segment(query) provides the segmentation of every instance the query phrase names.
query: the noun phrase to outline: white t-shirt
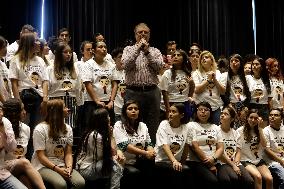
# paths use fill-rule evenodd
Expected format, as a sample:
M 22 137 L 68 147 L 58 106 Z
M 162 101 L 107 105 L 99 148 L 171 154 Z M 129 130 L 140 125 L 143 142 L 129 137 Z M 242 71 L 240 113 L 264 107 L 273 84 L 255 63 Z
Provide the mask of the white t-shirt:
M 72 146 L 73 144 L 73 135 L 72 128 L 68 125 L 66 124 L 67 133 L 65 134 L 61 134 L 57 140 L 55 141 L 51 138 L 50 138 L 48 134 L 49 132 L 49 126 L 46 122 L 42 122 L 35 127 L 33 134 L 33 139 L 34 153 L 31 162 L 35 169 L 38 170 L 45 166 L 41 164 L 37 156 L 36 150 L 44 150 L 45 152 L 46 157 L 54 164 L 58 166 L 65 166 L 65 159 L 64 161 L 65 154 L 64 154 L 67 143 L 68 144 Z
M 251 93 L 251 103 L 260 104 L 268 104 L 268 94 L 265 86 L 261 79 L 256 79 L 251 75 L 246 75 L 246 79 L 248 87 Z
M 116 95 L 114 103 L 114 111 L 116 115 L 121 115 L 121 110 L 124 103 L 124 99 L 126 88 L 126 86 L 124 82 L 125 80 L 125 74 L 124 70 L 118 71 L 120 70 L 114 69 L 113 76 L 113 80 L 116 80 L 118 82 L 118 86 Z
M 11 84 L 10 80 L 8 76 L 9 71 L 5 63 L 0 60 L 0 75 L 2 79 L 1 84 L 1 92 L 5 99 L 7 99 L 11 98 L 12 90 Z
M 82 59 L 81 61 L 78 61 L 74 63 L 75 68 L 77 68 L 78 78 L 80 78 L 80 83 L 79 98 L 78 97 L 77 102 L 78 106 L 80 106 L 84 104 L 84 99 L 88 98 L 87 97 L 87 94 L 86 89 L 83 83 L 82 77 L 83 73 L 83 68 L 85 63 Z
M 267 142 L 267 148 L 269 148 L 279 157 L 283 160 L 284 158 L 284 127 L 282 124 L 279 131 L 278 131 L 269 126 L 265 127 L 263 131 Z M 266 163 L 270 166 L 273 164 L 279 164 L 279 163 L 275 161 L 270 159 L 266 154 L 264 157 Z
M 208 102 L 211 106 L 213 111 L 217 110 L 219 108 L 223 105 L 223 102 L 220 96 L 220 94 L 217 88 L 214 83 L 213 84 L 209 84 L 205 90 L 202 93 L 198 94 L 194 93 L 193 97 L 195 101 L 197 104 L 204 101 Z M 198 70 L 197 70 L 193 73 L 192 77 L 196 86 L 201 84 L 204 80 L 207 80 L 207 75 L 204 71 L 204 73 L 202 73 Z M 216 78 L 217 80 L 221 85 L 226 86 L 227 78 L 227 74 L 221 74 L 219 70 L 216 70 Z
M 257 138 L 256 134 L 252 133 L 252 138 L 250 142 L 245 141 L 243 132 L 244 126 L 241 127 L 236 130 L 239 132 L 239 136 L 237 142 L 238 146 L 236 147 L 240 148 L 241 152 L 241 161 L 247 161 L 252 163 L 256 165 L 257 164 L 258 164 L 263 157 L 264 150 L 260 143 L 257 144 Z M 251 131 L 253 132 L 252 129 Z
M 100 65 L 95 62 L 93 58 L 84 63 L 82 78 L 83 82 L 87 82 L 87 81 L 91 82 L 94 90 L 98 99 L 100 99 L 100 101 L 109 101 L 111 96 L 112 86 L 111 82 L 113 79 L 113 71 L 115 67 L 114 63 L 104 61 L 103 64 Z M 93 101 L 89 94 L 88 94 L 86 99 L 84 100 L 87 101 Z
M 222 135 L 224 147 L 224 155 L 229 159 L 232 161 L 234 161 L 236 153 L 237 147 L 237 140 L 239 136 L 238 136 L 239 134 L 236 130 L 232 129 L 231 128 L 229 132 L 224 132 L 221 128 L 221 126 L 220 125 L 218 129 L 219 129 Z M 224 162 L 220 161 L 218 161 L 222 164 L 224 164 Z
M 77 75 L 78 71 L 75 66 L 75 70 L 77 77 L 78 78 L 72 79 L 70 72 L 67 68 L 64 68 L 63 72 L 63 76 L 61 80 L 57 80 L 54 74 L 54 65 L 50 65 L 52 66 L 48 66 L 47 70 L 49 79 L 49 89 L 48 91 L 49 97 L 57 97 L 66 96 L 66 92 L 67 93 L 72 97 L 76 97 L 79 95 L 80 85 L 80 79 L 78 73 Z
M 176 128 L 171 127 L 169 121 L 165 120 L 160 123 L 160 124 L 156 134 L 156 143 L 155 150 L 157 155 L 155 159 L 156 162 L 170 162 L 169 158 L 168 157 L 163 149 L 163 145 L 166 144 L 170 146 L 171 151 L 174 156 L 176 160 L 180 161 L 183 152 L 187 137 L 188 128 L 186 124 L 180 125 L 180 127 Z
M 242 82 L 241 81 L 239 76 L 237 75 L 234 76 L 233 75 L 230 81 L 230 87 L 231 85 L 230 94 L 230 102 L 234 103 L 241 102 L 242 102 L 247 98 L 244 93 L 244 87 Z
M 32 88 L 36 89 L 38 93 L 42 96 L 43 96 L 42 86 L 42 82 L 44 81 L 48 81 L 48 77 L 44 61 L 43 59 L 37 56 L 34 57 L 30 60 L 28 65 L 23 69 L 19 60 L 19 56 L 17 54 L 10 62 L 9 74 L 9 78 L 12 79 L 17 79 L 18 81 L 19 92 L 20 92 L 24 89 L 27 89 Z
M 187 80 L 188 75 L 182 70 L 175 70 L 176 72 L 176 77 L 174 81 L 172 81 L 172 71 L 171 69 L 167 69 L 162 76 L 160 85 L 160 89 L 168 92 L 169 102 L 184 102 L 188 101 L 189 87 L 188 78 Z
M 6 157 L 4 158 L 7 160 L 11 160 L 16 158 L 23 157 L 25 156 L 27 152 L 27 148 L 30 137 L 30 127 L 24 123 L 20 122 L 19 129 L 20 127 L 20 131 L 19 136 L 17 139 L 16 137 L 17 147 L 14 152 L 7 153 Z
M 93 131 L 89 136 L 88 139 L 88 143 L 87 150 L 86 154 L 79 159 L 77 163 L 77 166 L 79 166 L 81 170 L 86 168 L 97 160 L 98 161 L 103 159 L 103 145 L 102 136 L 98 133 Z M 95 149 L 94 133 L 95 134 L 97 134 L 97 140 L 96 145 L 97 143 L 97 149 Z M 96 156 L 97 153 L 97 158 Z
M 123 126 L 121 121 L 117 121 L 114 126 L 113 133 L 115 140 L 117 144 L 124 143 L 132 144 L 134 146 L 141 149 L 144 149 L 146 143 L 151 143 L 150 134 L 149 136 L 148 129 L 145 123 L 141 122 L 140 122 L 138 127 L 137 132 L 132 135 L 128 134 Z M 126 164 L 135 164 L 136 160 L 136 155 L 134 154 L 129 153 L 126 151 L 125 150 Z
M 282 105 L 283 100 L 284 86 L 283 80 L 279 80 L 275 78 L 271 78 L 270 81 L 271 88 L 271 92 L 272 100 L 271 99 L 272 104 L 272 108 L 279 108 L 283 109 L 283 103 Z
M 7 49 L 6 60 L 6 61 L 10 61 L 15 55 L 15 54 L 19 47 L 19 45 L 17 41 L 13 42 L 12 44 L 8 45 Z
M 191 145 L 193 141 L 198 143 L 200 149 L 205 153 L 206 157 L 211 157 L 215 154 L 217 143 L 222 143 L 223 141 L 222 135 L 217 125 L 208 123 L 209 124 L 203 124 L 195 122 L 189 122 L 188 124 L 189 130 L 188 132 L 189 134 L 187 138 L 187 143 Z M 197 158 L 197 155 L 190 153 L 189 160 L 191 161 L 195 161 L 200 162 L 200 160 L 201 159 Z

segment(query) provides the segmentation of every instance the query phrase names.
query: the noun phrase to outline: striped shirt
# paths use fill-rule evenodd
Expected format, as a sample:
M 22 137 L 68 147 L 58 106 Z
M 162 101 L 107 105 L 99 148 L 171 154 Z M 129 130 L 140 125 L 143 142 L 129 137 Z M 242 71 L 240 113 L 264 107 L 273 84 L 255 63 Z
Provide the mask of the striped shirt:
M 146 86 L 157 85 L 158 83 L 158 78 L 157 76 L 163 65 L 163 58 L 161 53 L 158 49 L 153 47 L 149 47 L 149 54 L 145 56 L 144 52 L 139 50 L 138 45 L 134 45 L 132 46 L 128 46 L 124 48 L 122 57 L 122 61 L 124 66 L 125 74 L 125 84 L 128 86 Z

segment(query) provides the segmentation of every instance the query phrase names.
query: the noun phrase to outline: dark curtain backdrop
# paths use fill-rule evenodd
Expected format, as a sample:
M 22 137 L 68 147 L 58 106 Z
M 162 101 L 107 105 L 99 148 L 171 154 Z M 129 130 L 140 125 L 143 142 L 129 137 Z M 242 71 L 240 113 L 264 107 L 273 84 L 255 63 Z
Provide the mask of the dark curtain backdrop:
M 255 0 L 256 10 L 256 30 L 257 54 L 258 54 L 265 59 L 269 57 L 274 57 L 280 60 L 282 64 L 282 71 L 284 67 L 284 60 L 284 45 L 283 47 L 284 41 L 284 5 L 283 0 L 263 1 Z
M 47 38 L 53 35 L 57 35 L 58 30 L 63 27 L 69 28 L 72 36 L 72 45 L 76 52 L 79 52 L 80 43 L 84 40 L 91 39 L 92 35 L 97 32 L 104 34 L 110 51 L 121 44 L 127 39 L 133 39 L 134 35 L 133 30 L 135 25 L 140 22 L 145 22 L 151 27 L 151 44 L 163 51 L 168 40 L 175 40 L 181 48 L 188 50 L 190 43 L 195 42 L 200 43 L 203 48 L 211 51 L 217 56 L 222 54 L 227 55 L 236 52 L 244 55 L 253 51 L 252 9 L 250 0 L 190 0 L 186 1 L 182 0 L 177 0 L 167 4 L 165 1 L 147 0 L 142 1 L 124 0 L 104 0 L 98 1 L 82 0 L 78 1 L 70 0 L 50 0 L 45 2 L 46 11 L 45 36 Z
M 21 29 L 23 25 L 28 24 L 30 24 L 34 26 L 40 33 L 41 21 L 41 10 L 42 0 L 7 0 L 3 1 L 0 1 L 0 5 L 1 9 L 0 14 L 0 35 L 4 36 L 9 42 L 9 43 L 13 43 L 15 40 L 19 39 L 19 34 Z

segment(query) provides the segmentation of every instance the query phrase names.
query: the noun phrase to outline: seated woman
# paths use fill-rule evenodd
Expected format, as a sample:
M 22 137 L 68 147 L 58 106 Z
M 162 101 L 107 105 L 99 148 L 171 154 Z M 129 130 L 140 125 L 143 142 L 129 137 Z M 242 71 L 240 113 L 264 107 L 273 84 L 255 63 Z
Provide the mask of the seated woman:
M 45 186 L 41 177 L 37 170 L 36 171 L 29 161 L 25 157 L 27 150 L 28 143 L 30 138 L 30 127 L 20 121 L 25 120 L 25 112 L 23 103 L 19 99 L 11 98 L 3 103 L 3 111 L 6 118 L 10 120 L 15 136 L 17 144 L 16 149 L 12 152 L 7 153 L 5 159 L 9 169 L 14 176 L 15 176 L 30 189 L 35 188 L 41 189 L 45 189 Z
M 169 186 L 179 188 L 187 188 L 190 186 L 188 181 L 190 177 L 188 176 L 189 170 L 188 166 L 182 164 L 182 156 L 184 161 L 188 153 L 184 148 L 186 146 L 186 142 L 188 131 L 187 120 L 185 117 L 186 109 L 184 103 L 174 103 L 169 109 L 169 119 L 161 122 L 156 135 L 156 145 L 155 150 L 157 154 L 155 161 L 156 166 L 159 177 L 159 184 L 165 184 L 164 187 L 168 187 Z
M 114 136 L 116 142 L 118 147 L 125 153 L 126 160 L 123 178 L 127 178 L 127 185 L 133 186 L 137 186 L 137 184 L 141 178 L 148 180 L 152 177 L 149 176 L 153 173 L 154 159 L 156 154 L 151 144 L 151 141 L 147 126 L 141 121 L 141 117 L 139 115 L 139 107 L 137 102 L 133 100 L 129 100 L 123 105 L 122 110 L 122 120 L 115 123 L 113 132 Z M 139 187 L 143 188 L 143 184 L 139 184 L 138 188 Z
M 264 121 L 260 116 L 257 109 L 251 109 L 248 113 L 247 120 L 246 124 L 238 129 L 239 135 L 237 142 L 237 148 L 238 148 L 236 156 L 236 162 L 238 165 L 240 161 L 241 162 L 254 179 L 254 183 L 255 189 L 262 189 L 262 179 L 266 180 L 265 181 L 266 189 L 273 189 L 273 179 L 271 174 L 266 164 L 263 159 L 264 157 L 264 149 L 267 143 L 263 131 L 263 129 L 266 125 Z
M 119 150 L 115 151 L 115 154 L 112 154 L 112 150 L 116 149 L 116 145 L 111 133 L 110 128 L 110 120 L 109 115 L 107 110 L 103 108 L 98 109 L 94 109 L 91 111 L 90 120 L 87 122 L 90 123 L 86 126 L 87 132 L 83 135 L 81 143 L 79 147 L 79 152 L 76 165 L 77 169 L 85 179 L 87 183 L 87 181 L 92 181 L 103 178 L 109 178 L 110 184 L 110 189 L 120 189 L 120 181 L 123 172 L 123 168 L 118 162 L 124 163 L 124 157 L 123 153 Z
M 4 159 L 6 152 L 13 152 L 16 148 L 16 142 L 12 126 L 9 120 L 8 119 L 3 117 L 2 107 L 0 107 L 0 188 L 3 189 L 27 189 L 24 184 L 23 184 L 16 178 L 12 175 L 11 175 L 10 171 L 6 169 L 7 166 L 4 160 Z
M 55 99 L 47 102 L 47 115 L 45 121 L 37 125 L 34 131 L 33 136 L 33 143 L 35 151 L 32 158 L 32 163 L 34 167 L 38 170 L 44 181 L 55 189 L 67 189 L 67 185 L 71 185 L 72 188 L 79 189 L 84 188 L 85 184 L 85 180 L 76 170 L 72 169 L 73 159 L 72 154 L 73 136 L 72 127 L 64 123 L 64 119 L 68 112 L 68 110 L 65 106 L 63 100 L 59 99 Z
M 217 165 L 218 173 L 218 178 L 224 189 L 225 188 L 234 188 L 236 189 L 240 188 L 244 189 L 248 189 L 252 188 L 254 182 L 253 179 L 243 165 L 236 161 L 236 153 L 240 150 L 237 146 L 238 132 L 232 128 L 235 126 L 235 120 L 237 113 L 232 106 L 227 106 L 222 110 L 220 120 L 220 126 L 219 128 L 223 137 L 224 147 L 224 152 L 220 158 L 219 164 Z
M 190 145 L 192 151 L 189 155 L 189 161 L 187 162 L 194 174 L 194 178 L 196 179 L 197 183 L 196 183 L 199 188 L 210 188 L 219 189 L 219 184 L 217 176 L 217 170 L 216 165 L 217 161 L 223 153 L 224 147 L 221 134 L 218 126 L 213 123 L 213 117 L 211 105 L 207 102 L 202 102 L 196 105 L 197 109 L 196 115 L 195 122 L 188 123 L 189 128 L 187 141 Z

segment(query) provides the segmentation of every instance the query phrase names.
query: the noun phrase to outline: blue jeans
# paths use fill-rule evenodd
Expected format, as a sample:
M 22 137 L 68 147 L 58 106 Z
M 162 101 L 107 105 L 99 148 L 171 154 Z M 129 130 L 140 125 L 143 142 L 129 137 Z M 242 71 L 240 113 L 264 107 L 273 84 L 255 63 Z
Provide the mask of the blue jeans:
M 274 164 L 270 166 L 269 169 L 271 172 L 274 178 L 275 175 L 276 176 L 279 184 L 279 189 L 284 189 L 284 168 L 279 164 Z
M 11 175 L 11 176 L 6 179 L 7 180 L 1 181 L 0 182 L 0 188 L 3 189 L 27 189 L 27 187 L 23 184 L 15 177 Z

